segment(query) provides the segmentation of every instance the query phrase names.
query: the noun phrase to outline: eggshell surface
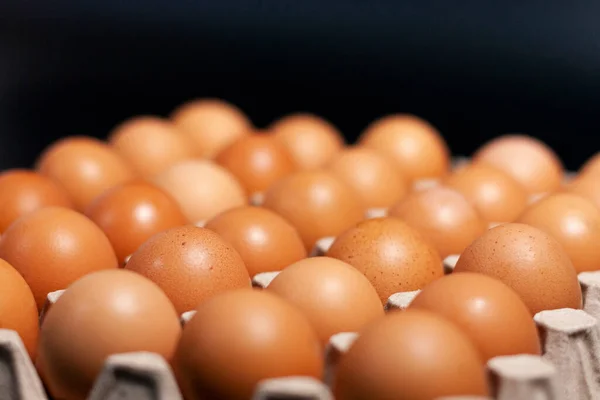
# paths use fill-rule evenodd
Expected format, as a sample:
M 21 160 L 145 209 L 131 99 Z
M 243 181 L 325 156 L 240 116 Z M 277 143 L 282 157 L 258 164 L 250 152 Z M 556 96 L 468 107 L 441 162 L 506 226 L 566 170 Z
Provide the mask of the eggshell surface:
M 577 177 L 566 185 L 563 191 L 570 193 L 583 197 L 589 200 L 600 210 L 600 186 L 592 173 L 586 175 L 581 175 Z

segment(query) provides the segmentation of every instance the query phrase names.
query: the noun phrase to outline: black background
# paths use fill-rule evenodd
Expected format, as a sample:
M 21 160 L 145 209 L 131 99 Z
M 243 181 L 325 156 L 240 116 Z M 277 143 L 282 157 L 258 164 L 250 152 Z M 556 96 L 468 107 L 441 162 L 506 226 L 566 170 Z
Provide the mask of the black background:
M 150 0 L 143 2 L 107 0 L 54 1 L 0 0 L 0 167 L 29 166 L 44 147 L 58 137 L 77 134 L 104 137 L 115 124 L 135 114 L 167 114 L 179 104 L 194 97 L 220 97 L 239 105 L 259 127 L 290 111 L 311 111 L 327 118 L 337 125 L 351 142 L 371 120 L 391 112 L 412 112 L 429 120 L 441 130 L 455 154 L 469 154 L 488 139 L 505 132 L 523 132 L 539 137 L 551 145 L 572 170 L 599 149 L 598 130 L 600 103 L 600 1 L 553 1 L 487 2 L 347 0 L 329 1 L 184 1 Z

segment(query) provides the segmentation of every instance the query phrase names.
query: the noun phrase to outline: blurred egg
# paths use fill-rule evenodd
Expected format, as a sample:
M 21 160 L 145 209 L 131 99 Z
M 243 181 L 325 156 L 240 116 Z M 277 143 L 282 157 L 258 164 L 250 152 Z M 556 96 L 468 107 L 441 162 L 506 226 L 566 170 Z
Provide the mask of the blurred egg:
M 353 189 L 365 208 L 388 208 L 400 200 L 409 192 L 409 183 L 396 168 L 393 162 L 385 156 L 371 149 L 358 147 L 346 149 L 336 156 L 328 168 L 349 186 Z
M 333 174 L 323 171 L 305 171 L 294 174 L 282 179 L 273 185 L 266 193 L 263 206 L 274 211 L 282 216 L 294 225 L 300 234 L 307 250 L 310 251 L 318 240 L 327 236 L 336 236 L 359 221 L 363 219 L 364 208 L 351 188 Z
M 19 335 L 28 353 L 32 360 L 36 358 L 38 335 L 39 331 L 38 326 L 38 311 L 34 297 L 29 287 L 21 275 L 8 263 L 0 258 L 0 327 L 3 329 L 10 329 L 16 331 Z
M 366 276 L 378 292 L 381 302 L 385 303 L 389 296 L 397 292 L 418 290 L 430 282 L 443 276 L 444 272 L 440 256 L 433 246 L 419 233 L 398 218 L 388 217 L 365 220 L 341 234 L 333 243 L 326 255 L 343 261 L 353 266 Z
M 112 244 L 120 263 L 124 262 L 126 257 L 130 255 L 144 242 L 156 233 L 175 227 L 187 224 L 188 222 L 174 199 L 157 187 L 149 183 L 143 182 L 131 182 L 109 190 L 93 201 L 85 214 L 102 229 Z
M 445 185 L 460 192 L 477 210 L 484 219 L 489 222 L 513 222 L 527 206 L 528 198 L 526 191 L 512 178 L 508 174 L 490 166 L 479 164 L 473 164 L 459 170 L 451 175 L 444 181 Z
M 209 161 L 197 160 L 190 160 L 173 165 L 154 178 L 154 183 L 168 193 L 176 200 L 184 214 L 189 220 L 195 223 L 209 219 L 226 210 L 246 204 L 247 198 L 243 188 L 233 175 L 225 169 Z
M 110 135 L 109 142 L 116 151 L 142 176 L 149 178 L 178 162 L 193 157 L 190 140 L 183 136 L 171 122 L 157 117 L 143 116 L 130 119 L 115 128 Z
M 397 114 L 384 117 L 370 124 L 364 131 L 359 139 L 359 144 L 387 155 L 394 160 L 401 173 L 411 180 L 439 178 L 447 174 L 450 168 L 450 151 L 440 134 L 434 127 L 424 120 L 415 116 L 406 114 Z
M 141 351 L 154 352 L 170 361 L 174 353 L 181 330 L 178 315 L 166 296 L 154 283 L 139 275 L 123 270 L 111 270 L 92 273 L 73 283 L 62 295 L 45 316 L 40 335 L 38 367 L 53 398 L 60 399 L 86 399 L 89 392 L 107 357 L 113 354 Z
M 188 225 L 175 228 L 156 234 L 139 247 L 137 251 L 133 253 L 125 268 L 145 276 L 157 284 L 166 294 L 173 303 L 179 314 L 195 309 L 200 303 L 224 291 L 241 288 L 251 287 L 250 277 L 240 256 L 232 246 L 217 234 L 210 230 Z
M 250 276 L 263 272 L 279 271 L 291 264 L 306 257 L 307 252 L 299 234 L 293 226 L 282 217 L 270 210 L 258 207 L 245 206 L 229 210 L 208 221 L 204 227 L 217 233 L 234 247 L 243 259 Z
M 223 101 L 215 99 L 201 99 L 188 102 L 174 111 L 171 117 L 176 126 L 191 140 L 196 157 L 212 158 L 225 148 L 236 140 L 251 132 L 253 128 L 251 122 L 237 107 Z
M 20 217 L 45 207 L 52 206 L 71 208 L 73 204 L 65 190 L 49 178 L 38 174 L 32 171 L 18 169 L 6 170 L 0 174 L 0 233 L 7 229 L 10 224 Z
M 295 170 L 295 165 L 291 155 L 285 147 L 272 136 L 264 134 L 252 134 L 238 140 L 219 153 L 214 161 L 232 173 L 244 187 L 248 194 L 263 192 L 277 180 L 289 174 Z
M 292 156 L 296 164 L 300 169 L 307 170 L 317 169 L 325 166 L 344 147 L 344 140 L 340 132 L 329 122 L 321 118 L 314 115 L 303 113 L 299 113 L 286 116 L 273 123 L 269 129 L 273 134 L 288 150 Z
M 517 293 L 500 281 L 482 274 L 464 272 L 447 275 L 425 286 L 411 303 L 408 309 L 417 309 L 430 311 L 449 320 L 458 326 L 472 341 L 477 347 L 485 361 L 497 356 L 524 354 L 532 354 L 541 355 L 540 342 L 536 325 L 531 317 L 529 310 Z
M 600 209 L 600 186 L 594 174 L 586 174 L 584 175 L 580 175 L 571 181 L 565 186 L 564 191 L 583 197 L 591 201 L 596 207 Z
M 524 224 L 512 223 L 500 225 L 489 230 L 477 239 L 462 253 L 453 272 L 478 272 L 500 280 L 517 292 L 529 309 L 533 317 L 539 311 L 565 308 L 582 308 L 582 296 L 575 269 L 567 254 L 558 241 L 542 230 Z
M 563 177 L 563 168 L 560 160 L 552 150 L 542 142 L 530 136 L 514 134 L 510 135 L 504 135 L 490 141 L 480 148 L 473 156 L 473 162 L 483 162 L 493 166 L 507 173 L 524 187 L 529 194 L 533 194 L 556 191 L 561 185 Z
M 23 277 L 32 290 L 39 310 L 44 304 L 48 293 L 65 288 L 79 278 L 94 271 L 117 268 L 118 262 L 113 249 L 108 239 L 99 227 L 86 217 L 72 210 L 58 207 L 46 207 L 20 218 L 8 228 L 0 238 L 0 257 L 13 266 Z
M 443 259 L 450 255 L 460 254 L 467 246 L 487 229 L 487 223 L 467 200 L 458 192 L 452 189 L 441 186 L 414 192 L 389 210 L 389 216 L 397 217 L 418 231 L 432 242 Z
M 73 200 L 79 210 L 84 210 L 94 198 L 110 188 L 125 182 L 135 177 L 133 170 L 115 151 L 101 141 L 86 137 L 72 137 L 58 141 L 45 150 L 37 161 L 37 169 L 41 174 L 49 177 L 62 185 Z
M 600 176 L 600 152 L 595 154 L 586 161 L 579 171 L 580 176 Z
M 382 400 L 395 399 L 430 400 L 453 395 L 487 395 L 487 383 L 482 360 L 476 348 L 464 334 L 453 324 L 429 311 L 409 310 L 402 312 L 393 312 L 367 327 L 341 359 L 338 365 L 333 389 L 336 400 Z
M 589 200 L 573 194 L 565 193 L 557 193 L 548 196 L 533 204 L 521 215 L 517 222 L 530 225 L 545 231 L 558 240 L 569 256 L 577 272 L 600 270 L 600 211 Z
M 318 338 L 308 320 L 294 307 L 271 293 L 247 289 L 234 291 L 219 295 L 199 306 L 194 317 L 186 324 L 173 361 L 173 368 L 184 397 L 188 400 L 223 399 L 232 400 L 249 400 L 257 383 L 264 379 L 289 376 L 307 376 L 321 379 L 323 371 L 322 353 Z
M 342 332 L 353 332 L 358 331 L 374 320 L 383 315 L 383 309 L 377 292 L 366 277 L 350 265 L 339 260 L 327 257 L 312 257 L 292 264 L 279 273 L 266 289 L 278 295 L 297 307 L 306 315 L 316 330 L 324 348 L 332 335 Z

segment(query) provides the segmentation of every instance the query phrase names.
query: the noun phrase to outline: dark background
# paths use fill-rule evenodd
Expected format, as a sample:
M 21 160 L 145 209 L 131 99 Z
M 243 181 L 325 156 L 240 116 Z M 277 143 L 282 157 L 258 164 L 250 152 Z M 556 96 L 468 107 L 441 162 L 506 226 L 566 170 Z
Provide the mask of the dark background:
M 429 120 L 442 131 L 455 154 L 468 154 L 493 136 L 508 132 L 524 132 L 541 138 L 556 149 L 568 168 L 575 169 L 600 147 L 597 133 L 600 116 L 600 1 L 549 1 L 488 2 L 347 0 L 209 1 L 146 0 L 142 2 L 109 0 L 0 0 L 0 167 L 28 166 L 48 143 L 68 134 L 105 136 L 115 124 L 135 114 L 167 114 L 180 103 L 196 97 L 212 96 L 227 99 L 244 109 L 259 127 L 290 111 L 311 111 L 327 118 L 340 127 L 350 142 L 373 119 L 391 112 L 412 112 Z

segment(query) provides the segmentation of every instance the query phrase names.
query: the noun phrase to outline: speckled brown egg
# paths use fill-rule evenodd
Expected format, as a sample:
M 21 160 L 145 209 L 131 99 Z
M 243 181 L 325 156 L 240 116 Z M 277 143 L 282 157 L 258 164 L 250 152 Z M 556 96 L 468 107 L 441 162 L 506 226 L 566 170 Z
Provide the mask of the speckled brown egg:
M 45 207 L 52 206 L 71 208 L 73 204 L 66 191 L 51 179 L 36 173 L 32 171 L 20 169 L 6 170 L 0 174 L 0 233 L 4 231 L 18 218 Z
M 168 167 L 178 162 L 193 157 L 191 141 L 186 136 L 181 134 L 172 122 L 157 117 L 147 116 L 142 116 L 130 119 L 116 127 L 109 136 L 109 143 L 140 175 L 149 178 L 161 172 Z
M 217 163 L 231 172 L 245 188 L 248 194 L 259 193 L 263 192 L 276 181 L 294 171 L 296 167 L 291 155 L 284 145 L 271 136 L 263 133 L 256 133 L 239 139 L 219 153 L 215 159 Z
M 328 236 L 336 236 L 359 221 L 363 219 L 364 208 L 352 189 L 331 173 L 323 171 L 303 171 L 284 178 L 273 185 L 266 193 L 265 200 L 263 206 L 276 212 L 292 223 L 299 232 L 308 251 L 312 249 L 318 239 Z
M 476 152 L 473 157 L 473 162 L 483 162 L 493 166 L 507 173 L 523 186 L 529 194 L 533 194 L 556 191 L 561 185 L 563 177 L 563 168 L 560 160 L 553 150 L 542 142 L 530 136 L 513 134 L 501 136 L 487 143 Z
M 298 113 L 286 116 L 273 123 L 269 129 L 273 134 L 288 150 L 291 154 L 296 164 L 300 169 L 307 170 L 317 169 L 323 167 L 332 160 L 335 155 L 344 147 L 344 141 L 342 135 L 331 123 L 317 116 L 305 113 Z
M 86 274 L 100 270 L 117 268 L 118 262 L 109 240 L 99 227 L 86 217 L 72 210 L 58 207 L 47 207 L 22 217 L 10 226 L 0 238 L 0 257 L 8 262 L 22 275 L 34 294 L 38 308 L 41 309 L 49 292 L 64 289 L 73 282 Z
M 208 229 L 188 225 L 175 228 L 156 234 L 139 247 L 126 264 L 125 268 L 147 277 L 161 287 L 173 303 L 180 314 L 194 309 L 201 303 L 217 294 L 228 290 L 251 287 L 250 277 L 242 259 L 235 249 L 218 234 Z
M 263 272 L 279 271 L 291 264 L 306 257 L 307 253 L 302 240 L 296 229 L 281 216 L 265 208 L 249 206 L 244 206 L 229 210 L 208 221 L 204 227 L 217 233 L 232 245 L 242 257 L 250 276 Z
M 387 208 L 401 200 L 409 192 L 409 182 L 396 168 L 392 160 L 372 149 L 356 147 L 344 150 L 329 164 L 328 169 L 350 186 L 362 202 L 365 208 Z
M 425 239 L 422 235 L 398 218 L 392 217 L 378 218 L 363 221 L 338 236 L 328 251 L 327 256 L 339 259 L 353 266 L 366 276 L 378 292 L 381 302 L 385 303 L 389 296 L 397 292 L 418 290 L 444 274 L 441 257 L 432 244 Z
M 378 151 L 394 160 L 401 173 L 411 180 L 439 178 L 445 176 L 450 168 L 450 152 L 439 132 L 431 125 L 422 119 L 412 115 L 402 114 L 397 114 L 384 117 L 370 124 L 364 131 L 359 139 L 359 144 Z
M 585 175 L 580 175 L 571 181 L 564 187 L 564 191 L 570 193 L 583 197 L 591 201 L 596 207 L 600 209 L 600 187 L 597 180 L 593 174 L 583 174 Z
M 489 230 L 477 239 L 462 253 L 453 272 L 478 272 L 500 280 L 517 292 L 529 309 L 533 317 L 539 311 L 565 308 L 582 308 L 582 296 L 575 269 L 568 255 L 557 240 L 542 230 L 525 224 L 511 223 L 501 225 Z
M 512 222 L 520 215 L 527 206 L 528 198 L 527 193 L 519 183 L 504 172 L 488 165 L 478 164 L 473 164 L 454 173 L 444 181 L 445 185 L 460 192 L 476 209 L 487 222 Z
M 187 136 L 191 139 L 195 155 L 199 157 L 212 158 L 225 148 L 236 140 L 251 132 L 253 128 L 249 119 L 235 106 L 226 102 L 215 99 L 198 99 L 184 104 L 175 110 L 171 117 L 176 126 Z
M 400 218 L 430 240 L 443 258 L 449 255 L 460 254 L 467 246 L 487 229 L 488 224 L 464 196 L 452 189 L 441 186 L 413 192 L 405 199 L 389 210 L 389 215 Z
M 120 263 L 124 262 L 126 258 L 134 252 L 139 246 L 156 233 L 175 227 L 187 224 L 188 222 L 174 199 L 157 187 L 149 183 L 138 181 L 118 186 L 106 192 L 93 201 L 86 211 L 86 215 L 104 231 L 114 248 Z
M 82 212 L 93 199 L 110 188 L 135 178 L 135 174 L 126 161 L 107 145 L 96 139 L 85 137 L 73 137 L 60 140 L 45 150 L 37 161 L 37 168 L 38 172 L 58 182 L 67 192 L 73 200 L 76 207 Z
M 247 196 L 242 186 L 233 175 L 224 168 L 209 161 L 199 160 L 190 160 L 173 165 L 154 178 L 153 182 L 175 199 L 186 217 L 194 223 L 207 220 L 226 210 L 247 204 Z
M 548 196 L 531 205 L 520 217 L 517 222 L 527 224 L 538 228 L 548 233 L 558 240 L 569 256 L 577 272 L 600 270 L 600 215 L 600 211 L 589 200 L 573 194 L 565 193 L 557 193 Z

